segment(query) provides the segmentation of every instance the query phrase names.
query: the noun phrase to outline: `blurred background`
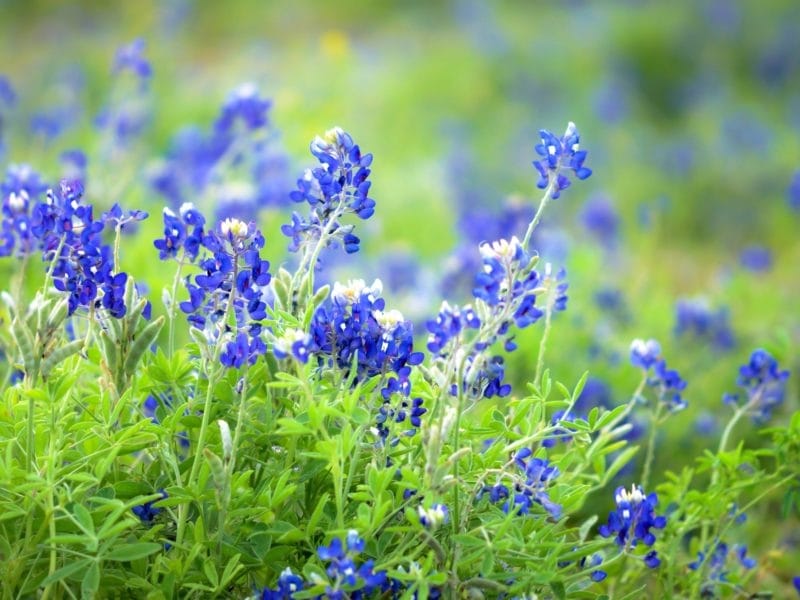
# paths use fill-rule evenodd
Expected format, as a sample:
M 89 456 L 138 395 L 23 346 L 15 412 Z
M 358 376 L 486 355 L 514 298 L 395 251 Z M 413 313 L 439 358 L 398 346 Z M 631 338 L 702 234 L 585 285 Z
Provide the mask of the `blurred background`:
M 688 407 L 666 435 L 688 450 L 707 445 L 719 427 L 722 392 L 734 390 L 737 368 L 755 347 L 764 346 L 797 371 L 800 196 L 800 5 L 795 0 L 666 2 L 492 2 L 479 0 L 391 3 L 273 1 L 190 2 L 179 0 L 115 3 L 0 0 L 0 165 L 8 183 L 27 163 L 48 184 L 79 172 L 86 180 L 87 197 L 105 209 L 114 202 L 152 214 L 123 250 L 123 266 L 148 285 L 158 312 L 160 293 L 173 274 L 157 260 L 151 241 L 161 233 L 160 208 L 192 200 L 207 212 L 259 220 L 273 264 L 293 264 L 280 228 L 297 208 L 287 197 L 305 168 L 314 165 L 307 144 L 335 124 L 348 131 L 365 152 L 374 153 L 372 197 L 378 202 L 375 218 L 355 224 L 364 251 L 352 257 L 336 251 L 325 256 L 324 278 L 382 277 L 389 306 L 401 309 L 421 333 L 441 302 L 467 303 L 482 241 L 522 234 L 540 199 L 532 164 L 540 127 L 561 134 L 570 120 L 577 124 L 593 175 L 552 202 L 533 243 L 544 261 L 567 270 L 569 310 L 557 316 L 547 359 L 555 378 L 571 384 L 587 369 L 603 385 L 610 405 L 624 401 L 639 377 L 627 362 L 628 345 L 636 337 L 660 339 L 669 362 L 689 380 Z M 212 131 L 227 101 L 253 91 L 273 104 L 248 156 L 227 163 L 211 151 Z M 507 358 L 518 383 L 531 379 L 540 328 L 520 335 L 520 350 Z M 192 180 L 193 169 L 210 152 L 218 162 L 201 182 Z M 790 394 L 783 417 L 796 408 L 796 394 Z M 120 69 L 120 48 L 135 60 Z

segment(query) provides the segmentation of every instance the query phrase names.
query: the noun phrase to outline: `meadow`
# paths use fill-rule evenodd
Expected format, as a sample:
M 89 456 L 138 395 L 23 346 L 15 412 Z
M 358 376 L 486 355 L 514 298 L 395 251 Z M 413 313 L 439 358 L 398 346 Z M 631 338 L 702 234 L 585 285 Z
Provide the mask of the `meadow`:
M 792 1 L 665 3 L 630 2 L 541 4 L 471 0 L 403 4 L 234 1 L 216 5 L 178 1 L 113 4 L 0 1 L 0 386 L 0 598 L 791 598 L 800 595 L 800 416 L 798 409 L 800 162 L 800 10 Z

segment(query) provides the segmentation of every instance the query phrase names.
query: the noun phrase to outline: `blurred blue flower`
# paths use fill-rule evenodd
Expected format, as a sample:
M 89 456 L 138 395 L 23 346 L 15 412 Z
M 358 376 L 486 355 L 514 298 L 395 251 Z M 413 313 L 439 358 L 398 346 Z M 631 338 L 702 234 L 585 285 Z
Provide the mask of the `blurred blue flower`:
M 722 307 L 713 311 L 707 300 L 700 298 L 694 299 L 680 299 L 676 304 L 676 321 L 674 332 L 676 336 L 690 336 L 695 340 L 701 340 L 709 343 L 718 350 L 729 350 L 736 346 L 736 339 L 729 322 L 729 315 L 727 309 Z
M 751 355 L 748 362 L 740 367 L 737 383 L 745 392 L 746 398 L 741 398 L 737 395 L 725 394 L 723 398 L 725 403 L 742 405 L 756 423 L 763 423 L 769 420 L 773 409 L 783 403 L 786 381 L 789 376 L 789 371 L 780 369 L 777 360 L 763 349 L 756 349 Z
M 117 49 L 114 59 L 112 71 L 115 74 L 127 71 L 133 73 L 144 84 L 151 78 L 153 71 L 151 63 L 144 57 L 145 45 L 145 41 L 139 38 L 127 45 L 122 46 Z
M 580 215 L 580 221 L 587 233 L 605 248 L 610 249 L 614 248 L 617 242 L 619 234 L 620 218 L 610 199 L 604 195 L 594 195 L 585 202 Z
M 773 260 L 771 251 L 767 247 L 759 245 L 751 245 L 741 250 L 739 257 L 739 261 L 741 266 L 746 269 L 753 272 L 765 272 L 771 269 Z
M 800 170 L 797 170 L 794 174 L 787 190 L 787 200 L 791 208 L 800 211 Z

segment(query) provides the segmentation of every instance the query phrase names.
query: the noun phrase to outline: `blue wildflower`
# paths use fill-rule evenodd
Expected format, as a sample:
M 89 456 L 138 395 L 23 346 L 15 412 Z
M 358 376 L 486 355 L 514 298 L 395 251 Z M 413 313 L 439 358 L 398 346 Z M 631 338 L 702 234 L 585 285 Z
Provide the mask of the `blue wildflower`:
M 382 284 L 378 279 L 369 287 L 361 280 L 353 280 L 344 285 L 335 283 L 329 299 L 314 312 L 309 332 L 312 339 L 311 349 L 321 365 L 335 366 L 348 376 L 355 363 L 355 383 L 378 375 L 397 374 L 407 365 L 412 366 L 422 363 L 423 355 L 413 350 L 413 328 L 411 323 L 404 320 L 402 314 L 395 310 L 384 310 L 386 302 L 381 298 Z
M 327 564 L 326 573 L 330 581 L 326 588 L 326 598 L 337 600 L 347 598 L 366 598 L 370 594 L 385 590 L 388 583 L 386 571 L 374 572 L 374 561 L 370 559 L 358 565 L 356 559 L 364 551 L 365 543 L 355 530 L 349 530 L 344 544 L 340 538 L 334 538 L 328 546 L 320 546 L 317 551 L 318 558 Z
M 541 159 L 534 161 L 533 165 L 539 173 L 540 177 L 537 183 L 537 187 L 544 189 L 552 185 L 551 198 L 556 199 L 560 196 L 560 192 L 568 187 L 571 183 L 568 177 L 564 174 L 564 170 L 572 170 L 575 176 L 580 180 L 588 178 L 592 173 L 591 169 L 583 166 L 588 152 L 579 149 L 580 137 L 574 123 L 570 122 L 563 136 L 559 138 L 548 130 L 540 130 L 541 142 L 534 148 Z
M 427 509 L 420 505 L 418 508 L 420 523 L 426 528 L 430 530 L 434 530 L 447 523 L 449 519 L 449 512 L 446 505 L 440 503 L 436 503 Z
M 740 367 L 737 383 L 744 391 L 746 398 L 740 399 L 737 395 L 727 394 L 723 397 L 726 404 L 741 404 L 757 424 L 769 421 L 773 409 L 780 405 L 783 401 L 786 381 L 789 376 L 789 371 L 780 369 L 777 360 L 763 349 L 757 349 L 752 353 L 748 362 Z
M 791 208 L 800 211 L 800 170 L 797 170 L 794 174 L 787 190 L 787 200 Z
M 257 596 L 261 600 L 291 600 L 295 592 L 302 591 L 305 583 L 301 576 L 294 573 L 288 566 L 280 575 L 275 589 L 266 588 Z
M 214 125 L 215 132 L 224 135 L 232 133 L 237 122 L 241 122 L 247 130 L 251 131 L 265 127 L 268 122 L 267 114 L 272 104 L 270 100 L 259 97 L 259 90 L 252 82 L 240 86 L 231 92 L 223 106 L 221 113 Z
M 727 583 L 730 571 L 728 567 L 728 560 L 731 555 L 735 558 L 739 566 L 747 570 L 753 569 L 756 565 L 756 560 L 747 557 L 747 545 L 735 545 L 730 547 L 725 542 L 719 541 L 708 555 L 705 551 L 699 551 L 697 559 L 687 565 L 690 570 L 700 571 L 706 563 L 709 571 L 704 577 L 704 581 L 701 588 L 703 595 L 714 595 L 716 586 Z
M 742 249 L 739 256 L 739 262 L 742 267 L 752 272 L 764 272 L 769 271 L 772 266 L 772 253 L 767 247 L 759 245 L 751 245 Z
M 661 354 L 661 349 L 660 345 L 657 341 L 652 339 L 645 341 L 640 339 L 636 339 L 631 343 L 630 354 L 630 359 L 633 366 L 645 370 L 649 370 L 658 361 Z
M 610 249 L 616 245 L 619 232 L 619 215 L 608 197 L 601 195 L 591 197 L 585 202 L 580 215 L 580 221 L 587 233 L 605 248 Z
M 554 519 L 560 518 L 562 507 L 551 500 L 547 490 L 548 484 L 560 474 L 558 468 L 550 465 L 548 459 L 531 458 L 533 451 L 527 448 L 523 448 L 514 455 L 513 461 L 519 472 L 513 475 L 514 484 L 511 488 L 501 483 L 491 486 L 484 487 L 479 496 L 488 494 L 490 500 L 493 504 L 505 499 L 502 509 L 506 513 L 512 512 L 516 514 L 527 515 L 534 504 L 540 505 Z
M 14 106 L 16 102 L 16 94 L 9 80 L 6 76 L 0 75 L 0 103 L 4 104 L 9 108 Z
M 293 202 L 307 202 L 311 208 L 308 220 L 295 213 L 292 218 L 292 224 L 282 226 L 282 232 L 293 239 L 289 249 L 294 252 L 307 244 L 322 243 L 324 248 L 341 243 L 348 253 L 357 252 L 361 240 L 352 233 L 353 225 L 341 225 L 340 220 L 345 214 L 353 214 L 362 219 L 368 219 L 374 213 L 375 201 L 369 197 L 371 183 L 368 179 L 373 155 L 362 153 L 349 134 L 337 127 L 328 131 L 323 137 L 318 137 L 311 143 L 310 150 L 322 166 L 308 170 L 297 182 L 298 189 L 289 195 Z M 318 265 L 309 265 L 314 269 Z
M 145 43 L 143 39 L 139 38 L 127 45 L 119 47 L 116 52 L 113 65 L 113 73 L 117 74 L 126 71 L 130 71 L 144 84 L 151 78 L 153 71 L 151 63 L 144 57 Z
M 609 514 L 608 522 L 599 528 L 600 535 L 606 538 L 615 535 L 615 542 L 626 551 L 642 542 L 646 546 L 652 546 L 655 541 L 655 536 L 651 529 L 663 529 L 667 522 L 665 516 L 656 516 L 655 511 L 658 501 L 657 495 L 653 493 L 646 495 L 642 488 L 633 484 L 630 492 L 620 485 L 615 492 L 616 509 Z M 644 559 L 648 567 L 654 568 L 660 564 L 656 551 L 649 551 Z
M 205 236 L 205 217 L 190 203 L 185 203 L 180 206 L 179 215 L 167 207 L 163 208 L 164 238 L 155 240 L 154 245 L 159 251 L 159 258 L 163 260 L 170 258 L 176 258 L 179 251 L 183 249 L 185 256 L 192 262 L 196 261 Z
M 134 506 L 132 509 L 133 513 L 146 525 L 151 525 L 157 516 L 162 510 L 161 508 L 153 506 L 155 503 L 168 497 L 167 493 L 163 490 L 160 490 L 161 498 L 147 502 L 141 505 Z
M 713 311 L 705 299 L 681 299 L 676 304 L 676 324 L 673 330 L 676 336 L 692 335 L 695 339 L 705 340 L 718 350 L 728 350 L 736 346 L 736 339 L 729 323 L 729 315 L 727 310 L 723 307 Z
M 676 370 L 668 369 L 665 361 L 661 356 L 661 348 L 657 341 L 651 339 L 646 342 L 638 339 L 631 343 L 631 363 L 636 367 L 640 368 L 648 374 L 647 385 L 657 389 L 660 401 L 666 403 L 670 411 L 676 411 L 684 409 L 687 405 L 681 394 L 687 384 Z
M 253 223 L 249 225 L 236 219 L 227 219 L 219 224 L 219 229 L 205 235 L 202 243 L 207 252 L 197 265 L 205 272 L 195 276 L 193 284 L 187 277 L 186 284 L 190 300 L 180 303 L 181 310 L 188 315 L 188 319 L 192 326 L 203 331 L 211 343 L 224 343 L 220 355 L 221 363 L 230 368 L 239 368 L 246 362 L 252 364 L 258 357 L 266 352 L 266 346 L 261 337 L 261 321 L 266 318 L 266 305 L 263 294 L 271 280 L 268 261 L 262 259 L 260 254 L 265 240 Z M 232 314 L 235 325 L 224 320 Z
M 273 352 L 276 358 L 280 359 L 284 359 L 290 356 L 299 362 L 304 364 L 308 361 L 311 338 L 308 333 L 295 329 L 287 329 L 281 337 L 275 339 L 273 346 Z

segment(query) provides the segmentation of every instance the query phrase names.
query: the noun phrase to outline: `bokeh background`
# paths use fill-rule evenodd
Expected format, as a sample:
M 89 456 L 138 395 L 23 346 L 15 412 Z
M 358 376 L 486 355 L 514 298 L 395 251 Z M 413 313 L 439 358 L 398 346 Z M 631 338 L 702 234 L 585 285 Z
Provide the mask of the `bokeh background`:
M 571 386 L 587 369 L 609 405 L 624 402 L 640 376 L 626 362 L 631 339 L 657 337 L 670 364 L 688 379 L 688 410 L 674 418 L 660 436 L 659 468 L 676 469 L 703 447 L 714 446 L 727 413 L 720 396 L 735 389 L 736 370 L 756 347 L 765 347 L 796 373 L 798 369 L 800 267 L 800 4 L 793 0 L 644 2 L 500 2 L 456 0 L 438 2 L 146 1 L 119 3 L 0 0 L 0 71 L 14 87 L 15 102 L 0 100 L 3 145 L 0 166 L 28 163 L 52 183 L 65 174 L 64 150 L 81 149 L 88 157 L 87 195 L 99 205 L 146 209 L 152 216 L 123 246 L 123 266 L 150 287 L 156 310 L 173 270 L 159 263 L 151 242 L 160 232 L 160 209 L 169 201 L 153 187 L 161 168 L 210 130 L 230 92 L 248 81 L 273 102 L 260 170 L 221 169 L 218 184 L 186 196 L 210 213 L 235 214 L 260 221 L 273 264 L 293 264 L 280 229 L 294 207 L 287 197 L 304 168 L 314 165 L 307 144 L 334 124 L 348 130 L 364 151 L 374 153 L 372 195 L 379 204 L 374 218 L 356 225 L 364 250 L 353 258 L 331 252 L 325 259 L 325 278 L 382 277 L 389 306 L 402 309 L 421 334 L 442 300 L 468 302 L 479 242 L 522 233 L 539 200 L 532 161 L 540 127 L 562 132 L 570 120 L 578 125 L 594 176 L 573 186 L 551 204 L 534 242 L 544 261 L 567 270 L 569 309 L 556 317 L 547 359 L 553 376 Z M 117 48 L 141 38 L 154 72 L 145 88 L 123 80 L 111 70 Z M 518 389 L 532 377 L 540 327 L 520 335 L 520 350 L 507 358 Z M 139 119 L 123 143 L 97 125 L 109 109 Z M 798 542 L 776 534 L 763 545 L 779 552 L 769 560 L 789 562 Z M 797 376 L 793 376 L 779 421 L 797 409 Z M 742 431 L 754 445 L 759 436 Z

